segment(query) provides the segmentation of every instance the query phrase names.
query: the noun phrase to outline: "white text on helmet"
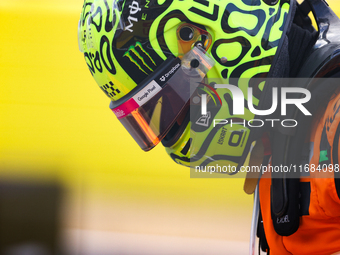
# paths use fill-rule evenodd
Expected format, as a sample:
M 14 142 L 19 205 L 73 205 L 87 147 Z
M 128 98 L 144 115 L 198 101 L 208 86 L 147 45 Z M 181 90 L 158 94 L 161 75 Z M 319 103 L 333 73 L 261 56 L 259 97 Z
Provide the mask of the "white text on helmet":
M 139 7 L 139 3 L 137 1 L 133 1 L 131 5 L 129 5 L 130 13 L 129 18 L 128 16 L 129 25 L 125 27 L 125 30 L 128 30 L 129 32 L 133 32 L 132 27 L 133 27 L 133 23 L 131 22 L 138 22 L 138 18 L 131 16 L 137 14 L 140 10 L 141 12 L 141 8 Z

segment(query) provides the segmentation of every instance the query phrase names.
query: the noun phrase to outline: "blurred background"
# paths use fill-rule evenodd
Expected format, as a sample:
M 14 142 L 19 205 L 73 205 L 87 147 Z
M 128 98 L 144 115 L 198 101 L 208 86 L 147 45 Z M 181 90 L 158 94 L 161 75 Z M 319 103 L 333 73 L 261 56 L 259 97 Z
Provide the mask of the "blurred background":
M 248 248 L 252 210 L 252 197 L 243 193 L 243 179 L 191 179 L 189 169 L 174 164 L 160 146 L 145 154 L 122 127 L 109 108 L 109 100 L 95 83 L 78 48 L 77 39 L 77 27 L 83 0 L 0 0 L 0 84 L 0 254 L 30 254 L 34 255 L 57 254 L 94 254 L 98 255 L 125 254 L 248 254 Z M 340 1 L 332 0 L 329 5 L 340 11 Z

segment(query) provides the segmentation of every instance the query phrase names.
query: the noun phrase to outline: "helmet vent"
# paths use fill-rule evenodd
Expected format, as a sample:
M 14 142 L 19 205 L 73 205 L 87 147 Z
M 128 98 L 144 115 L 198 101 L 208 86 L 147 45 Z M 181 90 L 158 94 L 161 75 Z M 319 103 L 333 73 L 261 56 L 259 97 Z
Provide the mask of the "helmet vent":
M 192 28 L 188 26 L 185 26 L 180 29 L 179 34 L 180 38 L 184 41 L 188 41 L 192 40 L 193 36 L 194 36 L 194 32 Z

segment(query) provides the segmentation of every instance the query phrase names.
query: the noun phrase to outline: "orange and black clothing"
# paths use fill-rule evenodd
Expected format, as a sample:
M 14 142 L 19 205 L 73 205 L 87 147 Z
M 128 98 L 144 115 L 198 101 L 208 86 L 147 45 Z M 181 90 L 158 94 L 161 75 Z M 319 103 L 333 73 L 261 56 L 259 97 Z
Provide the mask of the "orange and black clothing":
M 310 151 L 309 164 L 309 172 L 307 176 L 301 176 L 300 181 L 300 224 L 298 229 L 294 234 L 287 236 L 281 236 L 277 234 L 274 228 L 271 213 L 271 180 L 269 172 L 261 178 L 259 185 L 260 205 L 265 235 L 268 243 L 271 255 L 300 254 L 298 255 L 309 254 L 340 254 L 340 168 L 339 164 L 340 148 L 339 138 L 340 134 L 340 94 L 335 93 L 332 97 L 325 109 L 320 109 L 319 113 L 313 117 L 313 123 L 311 130 L 309 144 Z

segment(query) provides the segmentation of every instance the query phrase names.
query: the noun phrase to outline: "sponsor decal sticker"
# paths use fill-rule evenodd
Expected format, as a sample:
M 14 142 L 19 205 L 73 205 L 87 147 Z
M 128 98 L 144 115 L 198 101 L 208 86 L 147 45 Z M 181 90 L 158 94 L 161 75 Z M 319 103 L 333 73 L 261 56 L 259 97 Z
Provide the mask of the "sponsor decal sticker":
M 127 101 L 116 108 L 112 110 L 114 112 L 118 119 L 119 119 L 123 118 L 129 114 L 133 111 L 146 103 L 162 89 L 159 85 L 158 83 L 153 80 L 140 91 Z

